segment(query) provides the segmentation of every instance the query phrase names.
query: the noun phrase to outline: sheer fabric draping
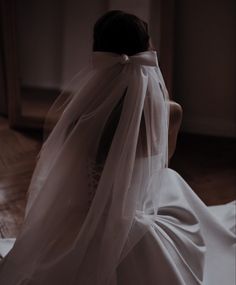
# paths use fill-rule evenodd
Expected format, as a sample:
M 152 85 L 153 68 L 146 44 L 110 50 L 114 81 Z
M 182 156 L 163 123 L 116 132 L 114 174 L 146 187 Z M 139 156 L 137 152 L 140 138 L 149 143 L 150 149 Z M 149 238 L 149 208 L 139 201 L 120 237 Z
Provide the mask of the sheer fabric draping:
M 235 203 L 208 208 L 177 173 L 167 167 L 168 123 L 169 113 L 167 92 L 157 63 L 156 52 L 148 51 L 131 57 L 107 53 L 93 53 L 92 66 L 74 78 L 52 107 L 46 120 L 45 133 L 47 138 L 40 153 L 38 162 L 31 182 L 25 220 L 20 234 L 11 250 L 14 240 L 0 240 L 0 251 L 5 257 L 0 263 L 0 285 L 78 285 L 145 285 L 169 284 L 178 285 L 235 285 Z
M 93 53 L 91 68 L 74 79 L 68 87 L 70 97 L 66 89 L 56 102 L 49 113 L 46 125 L 47 132 L 55 122 L 55 117 L 60 117 L 43 145 L 29 189 L 29 196 L 24 224 L 14 247 L 19 252 L 14 259 L 17 269 L 11 284 L 15 284 L 13 280 L 19 280 L 20 271 L 25 273 L 20 284 L 28 284 L 34 277 L 38 280 L 50 280 L 51 284 L 73 284 L 108 284 L 120 263 L 144 235 L 147 230 L 148 216 L 156 216 L 157 214 L 163 171 L 167 166 L 168 124 L 169 113 L 168 106 L 168 95 L 158 66 L 156 51 L 149 51 L 130 56 L 98 52 Z M 88 172 L 98 165 L 99 169 L 96 182 L 91 190 L 91 177 Z M 11 262 L 11 251 L 4 262 Z

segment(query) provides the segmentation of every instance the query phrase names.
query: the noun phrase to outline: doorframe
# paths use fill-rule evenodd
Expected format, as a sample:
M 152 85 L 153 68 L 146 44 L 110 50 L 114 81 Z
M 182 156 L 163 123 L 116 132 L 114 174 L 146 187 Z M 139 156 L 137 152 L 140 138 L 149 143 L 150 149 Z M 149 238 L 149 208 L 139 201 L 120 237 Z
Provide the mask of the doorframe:
M 6 88 L 8 111 L 8 115 L 9 125 L 11 128 L 24 129 L 42 129 L 44 123 L 43 119 L 39 118 L 23 116 L 22 113 L 22 105 L 21 86 L 20 69 L 18 53 L 17 38 L 17 26 L 16 19 L 17 21 L 16 8 L 16 0 L 0 0 L 0 13 L 2 29 L 3 41 L 3 53 L 4 69 L 6 81 Z
M 9 123 L 10 127 L 16 127 L 20 124 L 21 118 L 21 109 L 20 86 L 19 69 L 17 53 L 16 30 L 16 4 L 15 0 L 0 0 L 1 6 L 1 20 L 3 40 L 3 64 L 5 73 L 6 83 L 6 88 L 8 111 L 8 115 Z

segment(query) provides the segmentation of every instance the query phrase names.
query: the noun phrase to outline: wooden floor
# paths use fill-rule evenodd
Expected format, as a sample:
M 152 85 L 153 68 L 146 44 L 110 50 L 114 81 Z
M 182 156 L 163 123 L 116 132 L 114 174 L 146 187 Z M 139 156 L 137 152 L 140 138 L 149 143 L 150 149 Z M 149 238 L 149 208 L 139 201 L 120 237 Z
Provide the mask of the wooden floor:
M 179 172 L 206 204 L 211 205 L 225 203 L 235 199 L 236 179 L 236 144 L 235 140 L 208 138 L 199 136 L 181 135 L 179 139 L 176 152 L 171 162 L 170 166 Z M 7 120 L 0 117 L 0 237 L 14 237 L 18 232 L 23 220 L 27 190 L 35 164 L 37 154 L 40 148 L 40 140 L 28 133 L 22 133 L 14 131 L 8 128 Z
M 201 199 L 208 205 L 214 205 L 226 203 L 236 199 L 236 139 L 223 138 L 184 134 L 183 134 L 178 137 L 177 149 L 170 163 L 170 167 L 174 169 L 186 180 Z
M 26 195 L 31 176 L 35 165 L 37 153 L 38 153 L 40 145 L 36 139 L 25 134 L 14 131 L 8 128 L 7 121 L 0 117 L 0 237 L 14 237 L 18 232 L 23 219 L 26 200 Z

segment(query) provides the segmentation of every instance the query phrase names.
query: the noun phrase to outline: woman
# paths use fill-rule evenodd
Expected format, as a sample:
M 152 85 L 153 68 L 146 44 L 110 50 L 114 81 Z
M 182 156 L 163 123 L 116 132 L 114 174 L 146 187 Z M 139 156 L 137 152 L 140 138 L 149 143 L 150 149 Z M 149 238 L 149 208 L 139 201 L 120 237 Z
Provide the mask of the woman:
M 168 168 L 168 132 L 169 110 L 168 96 L 158 64 L 155 50 L 151 50 L 147 24 L 135 16 L 119 11 L 111 11 L 99 19 L 95 25 L 92 64 L 91 69 L 77 78 L 79 84 L 72 97 L 61 105 L 62 95 L 52 108 L 50 114 L 61 113 L 60 118 L 42 148 L 39 160 L 32 179 L 24 224 L 13 248 L 3 260 L 0 267 L 0 283 L 4 285 L 29 284 L 90 284 L 105 285 L 120 284 L 174 284 L 224 284 L 232 285 L 234 281 L 234 256 L 233 252 L 234 234 L 215 218 L 178 174 Z M 50 115 L 47 122 L 51 123 Z

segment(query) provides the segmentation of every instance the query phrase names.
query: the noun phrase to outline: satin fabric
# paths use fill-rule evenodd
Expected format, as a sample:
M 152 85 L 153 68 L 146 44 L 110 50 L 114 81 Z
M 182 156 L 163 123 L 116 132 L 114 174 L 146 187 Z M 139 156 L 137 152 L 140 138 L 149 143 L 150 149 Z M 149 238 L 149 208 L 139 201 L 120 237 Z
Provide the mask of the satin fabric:
M 165 182 L 163 186 L 165 195 L 161 196 L 160 206 L 157 217 L 153 220 L 151 216 L 145 216 L 145 222 L 138 214 L 136 218 L 140 222 L 142 226 L 148 227 L 148 231 L 127 256 L 119 266 L 110 284 L 119 284 L 123 285 L 134 284 L 140 285 L 149 284 L 172 284 L 189 284 L 218 285 L 222 284 L 229 285 L 235 284 L 235 229 L 235 202 L 224 205 L 208 207 L 198 198 L 184 180 L 174 171 L 170 169 L 166 169 L 165 174 Z M 14 244 L 14 239 L 0 240 L 0 247 L 1 253 L 5 255 Z M 19 279 L 25 280 L 25 275 L 18 271 L 17 266 L 13 263 L 10 268 L 12 276 L 18 276 Z M 32 280 L 27 284 L 42 284 L 38 276 L 36 280 Z M 55 272 L 55 278 L 53 281 L 57 284 L 65 284 L 66 280 L 61 282 L 59 277 L 57 280 Z M 9 281 L 0 284 L 14 284 Z M 51 282 L 43 281 L 46 285 Z

